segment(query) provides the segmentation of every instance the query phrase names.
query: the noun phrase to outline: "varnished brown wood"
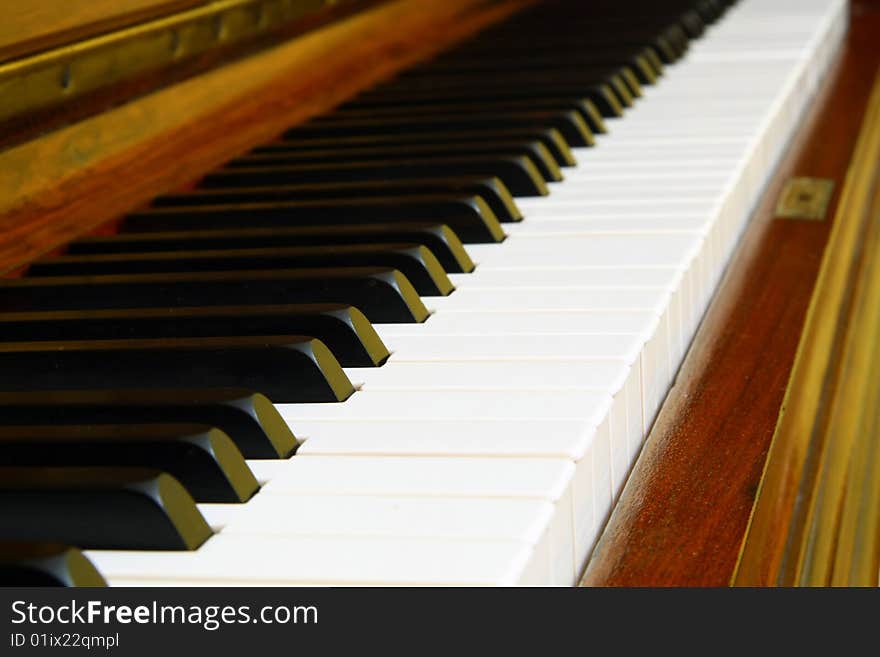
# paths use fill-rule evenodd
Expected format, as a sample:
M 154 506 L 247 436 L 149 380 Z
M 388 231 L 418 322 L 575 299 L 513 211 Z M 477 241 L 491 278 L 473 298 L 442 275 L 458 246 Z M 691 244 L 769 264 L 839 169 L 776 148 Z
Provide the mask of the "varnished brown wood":
M 327 110 L 361 90 L 526 5 L 528 0 L 487 3 L 477 0 L 455 0 L 428 4 L 415 0 L 400 0 L 384 3 L 259 54 L 196 77 L 0 153 L 0 272 L 11 270 L 166 191 L 182 185 L 255 144 L 269 140 L 289 126 Z
M 878 577 L 877 516 L 880 488 L 872 485 L 879 462 L 873 456 L 880 395 L 880 353 L 876 348 L 880 324 L 880 226 L 877 221 L 880 212 L 880 76 L 877 76 L 841 196 L 834 225 L 814 291 L 789 383 L 744 544 L 733 581 L 739 585 L 876 586 Z
M 880 30 L 880 11 L 874 3 L 856 3 L 852 9 L 852 24 L 841 55 L 763 197 L 652 430 L 582 579 L 582 585 L 639 586 L 725 586 L 731 579 L 789 377 L 803 322 L 832 222 L 773 220 L 773 212 L 782 184 L 794 175 L 832 178 L 842 183 L 880 56 L 875 39 Z
M 13 7 L 4 8 L 0 28 L 0 63 L 41 50 L 78 40 L 199 5 L 207 4 L 211 0 L 28 0 L 24 2 L 12 2 Z

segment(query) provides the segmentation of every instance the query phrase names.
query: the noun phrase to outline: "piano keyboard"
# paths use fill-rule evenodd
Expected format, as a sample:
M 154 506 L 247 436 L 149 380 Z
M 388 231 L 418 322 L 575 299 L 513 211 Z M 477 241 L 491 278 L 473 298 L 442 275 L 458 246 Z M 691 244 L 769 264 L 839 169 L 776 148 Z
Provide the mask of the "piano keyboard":
M 73 551 L 59 582 L 146 586 L 203 585 L 567 585 L 576 583 L 680 365 L 758 196 L 828 67 L 847 25 L 843 0 L 769 0 L 590 3 L 544 3 L 262 147 L 205 177 L 195 190 L 157 199 L 152 207 L 123 219 L 120 235 L 79 240 L 62 256 L 35 263 L 25 278 L 0 284 L 0 300 L 16 311 L 0 320 L 1 429 L 3 541 L 50 541 L 80 546 L 100 577 Z M 0 562 L 18 576 L 51 550 L 41 543 L 0 544 Z

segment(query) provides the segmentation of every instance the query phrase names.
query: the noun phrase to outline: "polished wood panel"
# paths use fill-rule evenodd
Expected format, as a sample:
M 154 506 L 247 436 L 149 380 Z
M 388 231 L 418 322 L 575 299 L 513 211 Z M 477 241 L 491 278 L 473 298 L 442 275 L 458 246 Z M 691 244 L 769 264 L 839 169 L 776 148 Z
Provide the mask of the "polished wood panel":
M 839 188 L 851 155 L 880 54 L 876 46 L 880 18 L 877 3 L 856 2 L 852 7 L 852 25 L 841 54 L 764 195 L 651 432 L 582 579 L 584 585 L 640 586 L 727 585 L 730 581 L 741 546 L 790 373 L 803 323 L 832 222 L 774 220 L 774 209 L 781 186 L 793 175 L 836 179 Z
M 455 0 L 427 5 L 419 0 L 398 0 L 381 4 L 261 53 L 198 76 L 0 153 L 0 272 L 12 270 L 164 192 L 183 185 L 257 143 L 268 141 L 287 127 L 329 109 L 367 87 L 530 3 L 526 0 L 510 0 L 488 4 L 480 0 Z
M 873 454 L 880 440 L 875 428 L 880 400 L 880 352 L 877 348 L 880 317 L 880 165 L 880 79 L 878 75 L 849 168 L 832 232 L 815 288 L 778 423 L 734 580 L 739 585 L 877 586 L 880 558 L 877 508 L 880 501 L 877 455 Z
M 13 2 L 14 8 L 4 8 L 0 28 L 0 62 L 78 40 L 192 7 L 207 3 L 211 0 L 28 0 L 24 2 Z

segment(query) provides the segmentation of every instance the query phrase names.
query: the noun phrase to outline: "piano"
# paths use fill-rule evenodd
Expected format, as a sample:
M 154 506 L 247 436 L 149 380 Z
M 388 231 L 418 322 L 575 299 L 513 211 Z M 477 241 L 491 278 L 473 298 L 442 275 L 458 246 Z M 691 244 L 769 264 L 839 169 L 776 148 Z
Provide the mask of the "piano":
M 860 75 L 861 106 L 844 125 L 815 127 L 845 57 L 877 9 L 843 0 L 572 0 L 423 3 L 407 0 L 333 3 L 235 0 L 222 2 L 136 3 L 130 14 L 96 17 L 0 45 L 0 88 L 29 90 L 3 108 L 2 171 L 0 321 L 0 583 L 76 586 L 504 586 L 785 584 L 761 565 L 761 528 L 783 449 L 777 419 L 806 313 L 831 222 L 773 222 L 811 236 L 807 256 L 770 236 L 766 209 L 810 132 L 841 137 L 840 171 L 855 141 L 873 69 Z M 761 309 L 780 308 L 779 284 L 792 287 L 781 353 L 723 351 L 726 318 L 737 316 L 736 339 L 762 334 Z M 803 263 L 781 279 L 741 281 L 761 263 Z M 96 69 L 75 58 L 71 43 L 87 46 Z M 747 360 L 754 369 L 718 379 Z M 870 137 L 855 150 L 870 158 Z

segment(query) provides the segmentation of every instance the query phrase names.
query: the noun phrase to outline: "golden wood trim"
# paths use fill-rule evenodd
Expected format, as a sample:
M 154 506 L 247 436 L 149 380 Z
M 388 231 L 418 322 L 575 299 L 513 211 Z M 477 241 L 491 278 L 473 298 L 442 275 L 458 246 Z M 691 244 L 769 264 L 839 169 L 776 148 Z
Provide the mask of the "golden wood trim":
M 837 530 L 833 550 L 821 555 L 819 578 L 815 577 L 816 566 L 806 561 L 801 577 L 802 581 L 809 584 L 829 582 L 833 585 L 845 586 L 860 585 L 877 586 L 880 569 L 880 481 L 880 428 L 878 420 L 880 404 L 880 341 L 880 221 L 880 182 L 875 176 L 870 203 L 865 209 L 868 228 L 861 248 L 865 258 L 859 277 L 848 339 L 849 344 L 845 363 L 848 374 L 838 398 L 841 408 L 839 423 L 833 417 L 830 426 L 834 431 L 829 440 L 830 445 L 843 444 L 846 437 L 852 443 L 850 453 L 843 458 L 843 467 L 831 475 L 840 478 L 842 486 L 838 508 L 826 511 Z
M 271 32 L 331 5 L 334 0 L 215 0 L 199 7 L 138 24 L 8 62 L 0 63 L 0 121 L 41 110 L 140 75 L 254 38 L 258 35 Z
M 92 0 L 76 2 L 69 0 L 30 0 L 16 3 L 16 7 L 6 9 L 0 22 L 0 62 L 6 61 L 113 30 L 204 4 L 211 0 Z
M 880 349 L 875 347 L 880 323 L 880 240 L 876 218 L 880 205 L 880 75 L 875 82 L 835 217 L 834 226 L 814 291 L 790 380 L 732 583 L 736 585 L 778 585 L 877 584 L 878 522 L 876 511 L 880 502 L 880 483 L 877 476 L 877 409 L 880 402 Z M 875 509 L 874 518 L 867 517 L 865 509 Z
M 524 6 L 529 0 L 490 2 L 483 0 L 448 0 L 441 3 L 426 3 L 420 0 L 398 0 L 381 4 L 261 53 L 185 81 L 21 145 L 0 153 L 0 272 L 12 270 L 164 192 L 186 183 L 258 143 L 270 140 L 287 127 L 329 109 L 362 90 Z

